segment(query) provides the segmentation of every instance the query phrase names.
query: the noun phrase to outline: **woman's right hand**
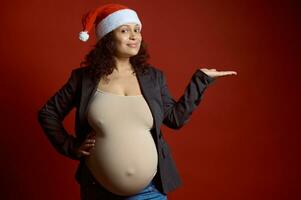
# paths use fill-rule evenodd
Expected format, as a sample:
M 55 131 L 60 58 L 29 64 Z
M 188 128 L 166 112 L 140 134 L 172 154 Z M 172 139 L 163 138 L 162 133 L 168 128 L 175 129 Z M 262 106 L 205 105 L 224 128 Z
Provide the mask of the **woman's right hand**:
M 84 141 L 76 151 L 77 157 L 80 158 L 84 156 L 87 156 L 91 154 L 91 152 L 90 151 L 94 149 L 95 143 L 95 137 L 96 135 L 94 131 L 92 129 L 92 132 L 90 132 Z

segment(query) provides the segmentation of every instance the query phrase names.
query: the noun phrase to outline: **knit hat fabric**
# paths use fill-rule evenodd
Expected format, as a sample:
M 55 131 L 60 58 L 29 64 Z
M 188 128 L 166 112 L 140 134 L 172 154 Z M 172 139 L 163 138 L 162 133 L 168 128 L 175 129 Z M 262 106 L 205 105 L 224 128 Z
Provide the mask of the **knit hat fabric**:
M 133 10 L 124 5 L 116 4 L 107 4 L 100 7 L 91 10 L 82 17 L 82 21 L 83 29 L 79 34 L 79 39 L 85 42 L 89 39 L 89 34 L 94 24 L 95 28 L 96 39 L 99 40 L 108 33 L 112 31 L 122 25 L 129 23 L 135 23 L 140 25 L 140 31 L 142 27 L 142 24 L 138 17 L 137 13 Z

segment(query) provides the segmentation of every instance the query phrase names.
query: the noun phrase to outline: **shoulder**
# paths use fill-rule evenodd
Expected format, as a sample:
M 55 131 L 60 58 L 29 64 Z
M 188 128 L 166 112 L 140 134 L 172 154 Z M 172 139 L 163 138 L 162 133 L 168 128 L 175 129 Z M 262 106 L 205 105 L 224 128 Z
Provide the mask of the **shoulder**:
M 154 73 L 162 73 L 162 70 L 156 66 L 152 65 L 149 65 L 149 69 Z
M 164 72 L 162 71 L 163 70 L 153 65 L 149 65 L 149 66 L 148 68 L 153 78 L 158 79 L 160 79 L 164 74 Z
M 88 69 L 88 67 L 79 67 L 72 69 L 72 72 L 71 73 L 76 75 L 80 75 L 87 71 Z
M 70 78 L 78 81 L 82 80 L 84 74 L 88 72 L 88 67 L 78 67 L 73 69 L 72 68 Z

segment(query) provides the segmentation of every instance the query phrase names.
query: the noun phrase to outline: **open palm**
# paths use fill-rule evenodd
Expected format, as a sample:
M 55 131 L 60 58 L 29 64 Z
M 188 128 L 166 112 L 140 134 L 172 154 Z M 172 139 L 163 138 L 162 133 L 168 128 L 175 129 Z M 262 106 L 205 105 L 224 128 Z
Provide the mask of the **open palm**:
M 224 76 L 233 75 L 237 75 L 237 72 L 233 71 L 217 71 L 216 69 L 212 69 L 202 68 L 200 69 L 198 69 L 202 71 L 209 76 L 214 78 Z

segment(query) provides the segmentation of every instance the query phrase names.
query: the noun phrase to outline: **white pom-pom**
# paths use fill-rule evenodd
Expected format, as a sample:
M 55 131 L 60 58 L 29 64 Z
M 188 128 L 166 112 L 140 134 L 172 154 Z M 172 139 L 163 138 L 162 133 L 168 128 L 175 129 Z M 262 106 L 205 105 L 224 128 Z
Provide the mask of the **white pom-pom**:
M 87 31 L 81 31 L 79 34 L 79 38 L 80 40 L 85 42 L 89 39 L 89 35 Z

